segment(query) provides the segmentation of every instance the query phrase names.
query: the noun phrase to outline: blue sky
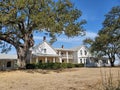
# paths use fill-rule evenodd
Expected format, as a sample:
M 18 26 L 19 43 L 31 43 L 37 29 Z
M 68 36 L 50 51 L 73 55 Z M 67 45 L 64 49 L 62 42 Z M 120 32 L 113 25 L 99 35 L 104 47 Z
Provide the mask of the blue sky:
M 97 34 L 97 33 L 102 27 L 102 22 L 103 22 L 105 18 L 104 15 L 108 13 L 111 9 L 113 6 L 117 6 L 120 5 L 120 0 L 71 0 L 74 4 L 76 8 L 80 9 L 82 12 L 82 17 L 79 18 L 82 19 L 86 19 L 87 23 L 84 27 L 86 30 L 86 36 L 82 37 L 80 36 L 72 38 L 69 38 L 64 35 L 59 36 L 57 41 L 53 44 L 53 47 L 60 48 L 62 44 L 63 45 L 64 45 L 65 48 L 69 48 L 81 45 L 82 44 L 82 40 L 86 38 L 87 37 L 89 37 L 94 38 Z M 45 36 L 44 34 L 36 34 L 34 37 L 35 41 L 35 45 L 41 43 L 42 41 L 42 37 Z M 50 40 L 50 37 L 46 35 L 48 41 Z M 15 50 L 13 50 L 9 53 L 15 53 Z
M 58 37 L 58 39 L 53 45 L 53 47 L 61 47 L 61 45 L 64 45 L 65 48 L 69 48 L 81 45 L 82 44 L 82 40 L 86 38 L 87 37 L 89 37 L 94 38 L 97 34 L 97 33 L 102 27 L 102 22 L 103 22 L 105 18 L 104 15 L 108 13 L 111 9 L 113 6 L 117 6 L 120 5 L 120 0 L 71 0 L 74 4 L 76 8 L 80 9 L 82 12 L 82 17 L 79 18 L 82 19 L 86 19 L 87 23 L 84 27 L 86 30 L 86 36 L 82 37 L 80 36 L 72 38 L 69 38 L 64 35 L 60 35 L 62 36 Z M 41 37 L 37 36 L 35 36 L 36 42 L 36 44 L 40 43 L 42 40 L 42 35 Z M 50 38 L 46 36 L 48 41 Z

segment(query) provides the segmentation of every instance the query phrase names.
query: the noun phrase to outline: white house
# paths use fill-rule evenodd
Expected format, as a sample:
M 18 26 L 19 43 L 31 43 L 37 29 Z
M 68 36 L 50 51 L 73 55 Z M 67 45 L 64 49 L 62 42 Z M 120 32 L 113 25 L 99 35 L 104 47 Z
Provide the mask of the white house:
M 31 48 L 30 50 L 32 54 L 30 62 L 33 63 L 41 63 L 54 62 L 58 62 L 59 58 L 59 55 L 58 55 L 56 50 L 48 43 L 44 40 L 41 44 L 38 45 Z
M 81 63 L 86 64 L 87 60 L 88 59 L 92 56 L 91 55 L 87 47 L 83 45 L 79 46 L 71 49 L 74 50 L 74 62 L 77 63 Z
M 108 60 L 104 59 L 105 60 L 101 59 L 96 59 L 93 57 L 92 56 L 87 47 L 83 45 L 76 47 L 68 49 L 64 48 L 63 44 L 61 48 L 54 48 L 47 42 L 45 37 L 44 36 L 43 42 L 38 45 L 34 46 L 35 47 L 30 48 L 30 51 L 31 55 L 29 56 L 30 60 L 30 63 L 47 63 L 51 62 L 56 63 L 54 62 L 65 63 L 69 63 L 80 64 L 84 64 L 86 66 L 104 66 L 108 65 Z M 16 66 L 18 63 L 17 59 L 17 55 L 10 55 L 4 54 L 0 54 L 0 70 L 8 69 L 12 69 L 17 67 Z
M 17 55 L 12 55 L 4 54 L 0 54 L 0 70 L 2 70 L 15 69 L 17 66 Z
M 54 48 L 47 42 L 46 41 L 45 37 L 43 41 L 41 44 L 40 44 L 31 48 L 30 50 L 32 54 L 30 62 L 33 63 L 40 63 L 53 62 L 57 62 L 64 63 L 62 62 L 67 63 L 81 63 L 85 64 L 88 58 L 92 56 L 90 54 L 88 48 L 83 45 L 81 46 L 69 49 L 64 48 L 64 46 L 63 46 L 60 48 Z
M 47 42 L 45 36 L 43 39 L 43 42 L 40 44 L 31 48 L 30 50 L 32 54 L 30 62 L 33 63 L 44 63 L 51 62 L 56 63 L 54 62 L 65 63 L 69 63 L 80 64 L 84 64 L 86 66 L 99 66 L 97 67 L 105 66 L 109 66 L 110 64 L 107 58 L 103 58 L 99 59 L 97 57 L 97 59 L 93 57 L 89 51 L 89 49 L 85 46 L 83 45 L 76 47 L 68 49 L 64 48 L 63 44 L 61 48 L 54 48 Z

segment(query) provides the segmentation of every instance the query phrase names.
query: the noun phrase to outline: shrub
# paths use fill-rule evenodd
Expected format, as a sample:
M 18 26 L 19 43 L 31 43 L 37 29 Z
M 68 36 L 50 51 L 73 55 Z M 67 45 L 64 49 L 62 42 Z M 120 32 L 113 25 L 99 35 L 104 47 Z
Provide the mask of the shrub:
M 36 69 L 34 68 L 38 69 L 36 68 L 41 69 L 63 69 L 68 68 L 79 67 L 83 67 L 85 65 L 83 64 L 79 64 L 65 63 L 38 63 L 36 64 L 28 64 L 26 65 L 26 69 Z
M 84 67 L 84 64 L 74 64 L 75 67 Z
M 61 69 L 63 69 L 67 68 L 67 63 L 61 63 L 60 66 Z
M 26 67 L 26 69 L 35 69 L 36 67 L 36 65 L 34 64 L 27 64 Z
M 67 68 L 73 68 L 74 66 L 75 65 L 71 63 L 67 63 Z
M 60 63 L 54 63 L 54 66 L 53 64 L 52 69 L 60 69 L 61 67 Z

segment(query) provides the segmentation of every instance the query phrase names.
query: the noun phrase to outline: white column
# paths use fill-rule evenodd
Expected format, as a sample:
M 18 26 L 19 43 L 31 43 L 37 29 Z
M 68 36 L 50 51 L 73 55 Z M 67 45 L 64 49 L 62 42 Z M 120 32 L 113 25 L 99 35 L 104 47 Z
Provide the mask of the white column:
M 36 63 L 38 63 L 38 57 L 36 57 Z
M 61 64 L 62 62 L 62 58 L 60 56 L 59 61 Z
M 68 51 L 67 53 L 66 51 L 67 63 L 69 63 Z
M 87 58 L 84 59 L 84 64 L 86 64 L 86 60 Z
M 45 63 L 47 63 L 47 57 L 45 57 Z
M 55 56 L 53 59 L 53 63 L 55 63 Z
M 59 57 L 60 55 L 59 59 L 59 62 L 62 63 L 61 51 L 59 51 Z
M 61 56 L 61 51 L 59 51 L 59 56 Z
M 82 58 L 82 62 L 84 65 L 84 58 Z

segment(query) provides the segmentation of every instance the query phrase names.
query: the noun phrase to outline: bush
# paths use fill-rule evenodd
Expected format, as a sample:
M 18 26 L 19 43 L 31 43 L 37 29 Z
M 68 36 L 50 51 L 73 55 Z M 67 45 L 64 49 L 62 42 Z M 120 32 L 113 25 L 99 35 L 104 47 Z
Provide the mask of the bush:
M 56 69 L 54 70 L 59 69 L 61 68 L 61 63 L 54 63 L 54 66 L 53 64 L 52 69 Z
M 28 64 L 26 65 L 26 69 L 36 69 L 34 68 L 38 69 L 36 68 L 41 69 L 63 69 L 68 68 L 79 67 L 83 67 L 85 65 L 83 64 L 79 64 L 65 63 L 38 63 L 36 64 Z
M 75 65 L 71 63 L 67 63 L 67 68 L 73 68 Z
M 36 65 L 34 64 L 27 64 L 26 67 L 26 69 L 35 69 L 36 67 Z
M 74 64 L 75 67 L 84 67 L 84 64 Z
M 61 69 L 63 69 L 67 68 L 67 63 L 61 63 L 60 66 Z

